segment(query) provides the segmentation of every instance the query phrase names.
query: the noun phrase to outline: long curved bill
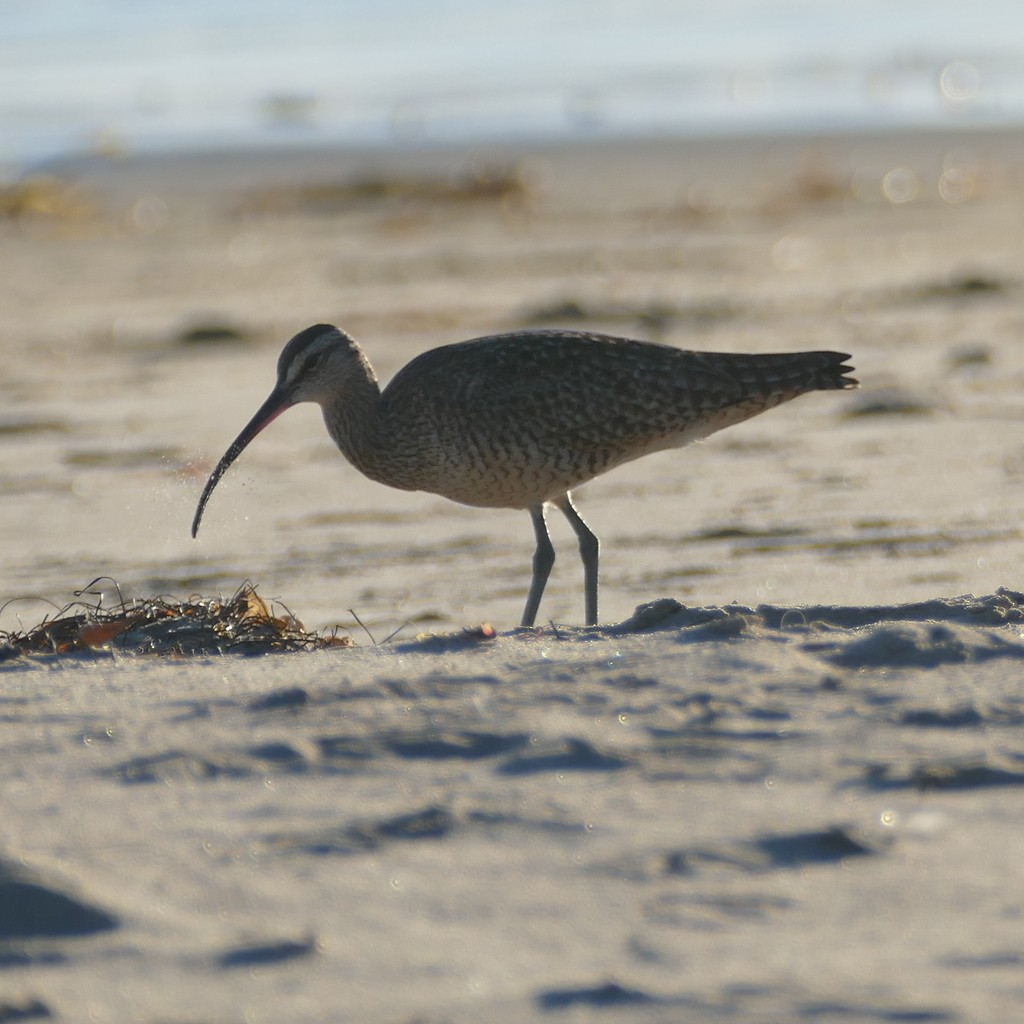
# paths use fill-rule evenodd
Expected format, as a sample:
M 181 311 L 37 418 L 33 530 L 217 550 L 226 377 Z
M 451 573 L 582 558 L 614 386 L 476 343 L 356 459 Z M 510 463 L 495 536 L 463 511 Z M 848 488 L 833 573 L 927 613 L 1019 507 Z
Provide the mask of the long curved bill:
M 191 527 L 192 538 L 196 537 L 206 504 L 216 485 L 227 470 L 254 438 L 275 419 L 294 404 L 279 388 L 274 390 L 224 454 L 211 474 L 200 497 Z

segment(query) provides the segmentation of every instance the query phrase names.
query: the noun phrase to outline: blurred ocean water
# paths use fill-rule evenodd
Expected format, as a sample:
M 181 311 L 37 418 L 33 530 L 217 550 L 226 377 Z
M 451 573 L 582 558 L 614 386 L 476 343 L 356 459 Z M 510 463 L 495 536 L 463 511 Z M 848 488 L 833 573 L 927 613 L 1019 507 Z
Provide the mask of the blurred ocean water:
M 1024 6 L 1005 0 L 899 0 L 523 0 L 515 5 L 487 0 L 335 0 L 252 0 L 244 6 L 217 0 L 0 0 L 0 162 L 19 166 L 52 156 L 98 149 L 154 150 L 239 145 L 451 140 L 614 133 L 793 131 L 953 123 L 1024 124 Z

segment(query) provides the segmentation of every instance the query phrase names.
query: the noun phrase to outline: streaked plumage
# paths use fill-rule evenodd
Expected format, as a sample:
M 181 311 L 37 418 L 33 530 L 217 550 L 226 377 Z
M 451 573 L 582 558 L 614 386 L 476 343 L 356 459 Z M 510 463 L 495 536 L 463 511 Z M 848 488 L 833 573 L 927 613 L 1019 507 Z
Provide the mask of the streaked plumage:
M 544 505 L 553 503 L 565 513 L 578 536 L 585 569 L 586 621 L 596 623 L 598 541 L 572 506 L 570 490 L 614 467 L 655 451 L 681 446 L 810 391 L 855 388 L 845 354 L 826 351 L 755 355 L 687 351 L 651 343 L 568 330 L 535 330 L 480 338 L 435 349 L 412 360 L 381 392 L 370 364 L 355 341 L 332 325 L 316 325 L 296 335 L 281 352 L 276 388 L 213 470 L 200 499 L 191 530 L 195 537 L 207 501 L 220 477 L 254 437 L 285 409 L 304 400 L 320 403 L 329 433 L 348 460 L 366 476 L 395 488 L 433 492 L 465 505 L 529 509 L 537 538 L 532 581 L 522 624 L 532 626 L 554 557 L 544 518 Z

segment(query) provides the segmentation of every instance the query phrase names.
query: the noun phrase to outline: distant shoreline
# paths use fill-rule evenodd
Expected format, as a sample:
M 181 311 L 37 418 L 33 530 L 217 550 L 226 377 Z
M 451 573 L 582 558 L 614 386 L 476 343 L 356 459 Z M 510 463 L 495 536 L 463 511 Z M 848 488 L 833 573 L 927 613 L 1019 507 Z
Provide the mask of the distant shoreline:
M 497 167 L 533 161 L 556 164 L 574 176 L 585 174 L 588 165 L 621 160 L 650 166 L 651 173 L 674 164 L 680 174 L 723 174 L 727 180 L 748 181 L 767 172 L 762 158 L 773 155 L 816 153 L 834 164 L 869 170 L 890 165 L 896 152 L 906 163 L 939 161 L 951 148 L 968 147 L 977 158 L 1001 163 L 1024 161 L 1024 128 L 1015 125 L 999 126 L 966 124 L 957 126 L 887 126 L 849 130 L 682 134 L 636 132 L 589 136 L 532 137 L 467 141 L 403 141 L 381 144 L 343 142 L 288 146 L 246 145 L 116 153 L 82 153 L 46 160 L 22 175 L 46 174 L 98 188 L 114 196 L 152 189 L 184 194 L 229 192 L 275 184 L 294 184 L 400 170 L 423 175 L 443 175 L 468 166 Z

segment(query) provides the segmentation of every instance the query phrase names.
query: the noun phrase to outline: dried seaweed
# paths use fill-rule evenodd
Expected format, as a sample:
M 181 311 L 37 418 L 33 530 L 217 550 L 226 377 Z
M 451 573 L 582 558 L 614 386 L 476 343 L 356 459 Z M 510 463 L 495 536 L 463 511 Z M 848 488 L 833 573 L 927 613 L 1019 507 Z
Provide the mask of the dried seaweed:
M 493 167 L 481 166 L 468 169 L 464 174 L 454 177 L 423 175 L 397 176 L 386 173 L 372 173 L 350 179 L 320 181 L 264 188 L 247 194 L 235 212 L 243 216 L 296 213 L 318 215 L 342 212 L 364 205 L 385 204 L 453 204 L 483 202 L 524 202 L 531 192 L 519 168 L 499 166 Z
M 94 209 L 80 188 L 54 176 L 40 174 L 29 176 L 9 184 L 0 186 L 0 220 L 21 221 L 28 219 L 46 220 L 72 223 L 86 220 L 94 214 Z
M 308 632 L 286 608 L 265 601 L 249 581 L 244 582 L 229 599 L 193 597 L 183 600 L 159 597 L 125 600 L 116 582 L 111 580 L 118 595 L 118 604 L 104 607 L 104 594 L 92 589 L 101 578 L 74 594 L 76 599 L 26 632 L 0 632 L 0 661 L 22 655 L 77 655 L 103 650 L 135 654 L 182 656 L 231 653 L 259 654 L 351 646 L 351 638 L 336 631 Z M 93 604 L 85 598 L 97 598 Z

